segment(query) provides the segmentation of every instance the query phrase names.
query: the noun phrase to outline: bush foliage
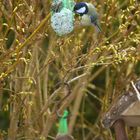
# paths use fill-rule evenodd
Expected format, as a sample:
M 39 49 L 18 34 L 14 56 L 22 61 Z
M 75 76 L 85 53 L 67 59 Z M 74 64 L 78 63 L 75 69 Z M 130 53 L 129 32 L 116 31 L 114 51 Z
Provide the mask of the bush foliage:
M 63 110 L 68 108 L 71 115 L 68 120 L 69 126 L 69 133 L 74 136 L 76 140 L 114 140 L 114 135 L 108 130 L 104 129 L 101 123 L 101 118 L 103 114 L 118 95 L 120 95 L 124 89 L 128 88 L 129 82 L 138 78 L 140 73 L 140 14 L 140 8 L 139 1 L 135 0 L 101 0 L 93 1 L 87 0 L 87 2 L 91 2 L 96 6 L 100 16 L 100 20 L 102 29 L 102 33 L 97 34 L 93 27 L 81 27 L 76 24 L 73 32 L 65 36 L 59 37 L 52 29 L 50 25 L 50 14 L 51 0 L 2 0 L 0 3 L 0 85 L 0 139 L 17 140 L 54 139 L 57 133 L 58 119 L 56 112 L 57 110 L 61 115 Z M 61 105 L 59 102 L 68 92 L 66 84 L 69 84 L 70 94 Z M 129 135 L 128 133 L 129 138 L 133 139 L 135 135 L 136 129 L 130 130 L 128 127 Z M 76 17 L 75 24 L 79 20 L 77 16 Z

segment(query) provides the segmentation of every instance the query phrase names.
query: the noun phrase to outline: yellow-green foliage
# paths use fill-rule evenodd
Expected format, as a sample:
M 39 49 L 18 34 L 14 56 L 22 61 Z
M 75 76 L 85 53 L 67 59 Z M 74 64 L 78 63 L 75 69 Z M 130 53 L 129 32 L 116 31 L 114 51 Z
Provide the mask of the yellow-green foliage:
M 55 34 L 50 25 L 50 14 L 51 0 L 1 0 L 0 3 L 0 131 L 0 139 L 17 140 L 38 140 L 53 139 L 57 134 L 58 120 L 56 114 L 57 109 L 61 114 L 65 108 L 69 108 L 71 115 L 69 122 L 69 133 L 74 136 L 76 140 L 92 140 L 90 139 L 110 140 L 114 139 L 114 135 L 110 133 L 110 131 L 103 128 L 101 121 L 102 114 L 107 110 L 111 103 L 124 89 L 128 87 L 128 83 L 132 80 L 139 78 L 140 70 L 140 65 L 139 61 L 140 57 L 140 5 L 137 0 L 101 0 L 93 1 L 87 0 L 87 2 L 91 2 L 96 6 L 100 16 L 101 27 L 103 31 L 99 35 L 95 32 L 93 27 L 82 27 L 77 25 L 78 19 L 76 15 L 75 28 L 73 32 L 66 36 L 60 37 Z M 69 97 L 60 105 L 58 105 L 60 99 L 64 97 L 67 92 L 67 90 L 63 84 L 64 82 L 69 83 L 71 92 Z M 128 135 L 130 139 L 134 139 L 135 136 L 133 132 L 128 129 L 130 133 Z

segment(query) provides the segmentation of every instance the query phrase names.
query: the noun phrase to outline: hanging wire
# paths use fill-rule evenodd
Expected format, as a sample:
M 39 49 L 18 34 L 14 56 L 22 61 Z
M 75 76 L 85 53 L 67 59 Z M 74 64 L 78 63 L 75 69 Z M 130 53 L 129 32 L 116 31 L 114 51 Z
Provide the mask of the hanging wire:
M 56 110 L 57 117 L 62 118 L 63 117 L 64 118 L 64 116 L 60 114 L 59 113 L 58 111 L 63 102 L 68 98 L 71 93 L 71 89 L 69 84 L 66 82 L 62 83 L 60 83 L 58 84 L 64 85 L 67 89 L 68 91 L 66 95 L 58 102 Z M 70 114 L 66 116 L 65 117 L 67 118 L 72 115 L 70 115 Z

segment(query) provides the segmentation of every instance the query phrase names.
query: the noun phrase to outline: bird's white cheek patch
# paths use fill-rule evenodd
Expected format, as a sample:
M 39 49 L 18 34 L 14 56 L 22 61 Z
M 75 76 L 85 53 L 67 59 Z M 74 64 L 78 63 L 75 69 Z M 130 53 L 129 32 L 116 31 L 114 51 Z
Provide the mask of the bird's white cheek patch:
M 78 13 L 83 13 L 87 10 L 85 9 L 87 8 L 83 7 L 78 10 L 75 11 Z

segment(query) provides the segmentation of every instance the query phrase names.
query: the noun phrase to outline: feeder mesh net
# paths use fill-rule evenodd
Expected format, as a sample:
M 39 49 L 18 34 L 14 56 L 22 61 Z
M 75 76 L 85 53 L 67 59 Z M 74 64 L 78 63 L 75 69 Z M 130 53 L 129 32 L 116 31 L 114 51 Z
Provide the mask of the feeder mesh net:
M 57 34 L 61 36 L 64 35 L 65 35 L 73 31 L 74 25 L 73 26 L 74 20 L 74 16 L 72 10 L 74 5 L 74 1 L 72 0 L 62 0 L 63 7 L 61 11 L 59 12 L 53 12 L 52 16 L 51 17 L 51 25 L 54 30 Z M 57 4 L 56 5 L 62 1 L 60 0 L 55 0 L 52 2 Z

